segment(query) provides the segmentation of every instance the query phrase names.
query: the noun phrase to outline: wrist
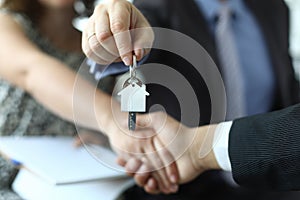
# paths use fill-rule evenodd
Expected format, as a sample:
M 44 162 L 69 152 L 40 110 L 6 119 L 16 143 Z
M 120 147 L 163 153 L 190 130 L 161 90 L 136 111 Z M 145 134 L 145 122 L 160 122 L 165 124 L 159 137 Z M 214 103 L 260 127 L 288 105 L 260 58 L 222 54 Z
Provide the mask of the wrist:
M 194 128 L 194 130 L 196 133 L 195 141 L 192 146 L 191 151 L 191 156 L 194 160 L 193 159 L 194 166 L 202 172 L 203 171 L 210 170 L 221 169 L 218 163 L 214 154 L 213 147 L 214 136 L 217 125 L 207 125 L 209 126 L 205 126 Z
M 122 131 L 126 130 L 127 126 L 128 113 L 126 112 L 122 112 L 121 109 L 119 102 L 115 100 L 115 99 L 111 97 L 105 108 L 104 112 L 99 112 L 100 126 L 105 135 L 112 138 L 112 134 L 121 132 Z
M 96 118 L 97 123 L 97 127 L 101 132 L 107 136 L 109 136 L 110 130 L 112 130 L 114 128 L 113 124 L 114 119 L 113 118 L 113 105 L 115 101 L 114 102 L 113 98 L 107 95 L 98 96 L 100 97 L 98 99 L 96 94 L 95 102 L 94 100 L 95 104 L 94 110 Z

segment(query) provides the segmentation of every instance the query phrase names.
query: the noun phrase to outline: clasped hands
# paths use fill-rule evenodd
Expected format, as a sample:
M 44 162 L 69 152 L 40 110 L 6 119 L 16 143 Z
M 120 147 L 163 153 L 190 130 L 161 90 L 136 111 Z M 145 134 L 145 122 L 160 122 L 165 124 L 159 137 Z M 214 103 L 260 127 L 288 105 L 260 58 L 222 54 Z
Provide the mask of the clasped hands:
M 110 137 L 110 141 L 113 148 L 118 154 L 118 163 L 125 168 L 128 174 L 133 177 L 138 185 L 144 188 L 147 192 L 152 194 L 163 193 L 167 194 L 177 192 L 179 184 L 189 182 L 205 171 L 211 169 L 217 169 L 218 165 L 215 161 L 212 149 L 212 144 L 214 133 L 214 126 L 206 126 L 194 128 L 189 128 L 181 124 L 173 118 L 162 112 L 156 112 L 137 116 L 137 127 L 136 131 L 132 132 L 122 130 L 116 133 L 115 137 Z

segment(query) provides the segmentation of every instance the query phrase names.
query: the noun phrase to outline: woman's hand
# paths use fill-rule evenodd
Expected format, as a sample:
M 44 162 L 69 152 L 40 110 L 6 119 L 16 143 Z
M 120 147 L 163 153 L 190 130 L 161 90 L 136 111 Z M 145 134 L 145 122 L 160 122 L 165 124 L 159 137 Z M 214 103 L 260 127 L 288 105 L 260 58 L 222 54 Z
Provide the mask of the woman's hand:
M 82 41 L 82 48 L 87 57 L 100 64 L 110 64 L 110 63 L 122 60 L 127 65 L 132 65 L 132 56 L 133 52 L 137 56 L 137 60 L 139 60 L 149 52 L 154 39 L 153 32 L 148 22 L 143 15 L 139 12 L 137 8 L 129 2 L 125 0 L 108 0 L 110 1 L 105 1 L 97 5 L 92 16 L 90 17 L 87 25 L 83 32 Z
M 79 147 L 85 145 L 85 144 L 89 144 L 103 146 L 108 146 L 109 144 L 108 138 L 103 134 L 100 132 L 93 131 L 84 129 L 79 129 L 81 130 L 78 130 L 77 134 L 74 139 L 74 143 L 73 143 L 75 147 Z
M 137 121 L 141 122 L 137 126 L 135 131 L 129 131 L 126 123 L 124 123 L 125 121 L 127 122 L 127 118 L 124 118 L 123 122 L 119 121 L 121 119 L 115 119 L 120 123 L 117 123 L 115 127 L 110 126 L 110 131 L 108 135 L 111 146 L 114 150 L 119 156 L 119 157 L 123 159 L 118 161 L 122 162 L 127 163 L 127 162 L 132 163 L 131 168 L 128 173 L 137 171 L 136 167 L 135 162 L 138 162 L 144 158 L 153 163 L 156 165 L 151 165 L 145 166 L 144 171 L 147 173 L 158 169 L 162 169 L 157 174 L 156 179 L 160 181 L 159 190 L 165 193 L 169 193 L 174 192 L 178 189 L 176 187 L 178 180 L 178 172 L 175 163 L 165 163 L 166 160 L 161 160 L 160 157 L 155 150 L 154 141 L 156 137 L 156 132 L 154 132 L 152 128 L 148 128 L 144 125 L 148 123 L 148 119 L 137 115 Z M 171 158 L 171 154 L 168 152 L 164 152 L 165 157 Z M 168 179 L 173 176 L 172 180 Z M 166 164 L 169 166 L 165 168 Z M 139 121 L 139 116 L 141 118 Z M 147 152 L 147 155 L 144 154 Z

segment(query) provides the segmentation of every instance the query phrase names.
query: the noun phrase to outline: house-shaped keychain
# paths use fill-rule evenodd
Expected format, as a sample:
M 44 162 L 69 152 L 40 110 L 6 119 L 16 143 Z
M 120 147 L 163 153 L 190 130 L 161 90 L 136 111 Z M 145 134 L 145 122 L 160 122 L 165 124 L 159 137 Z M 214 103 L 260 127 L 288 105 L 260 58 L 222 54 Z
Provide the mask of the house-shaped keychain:
M 140 87 L 139 85 L 135 83 L 131 83 L 120 91 L 120 92 L 117 94 L 121 96 L 121 111 L 126 112 L 145 112 L 146 110 L 146 96 L 149 96 L 149 93 L 146 91 L 146 87 L 143 83 Z

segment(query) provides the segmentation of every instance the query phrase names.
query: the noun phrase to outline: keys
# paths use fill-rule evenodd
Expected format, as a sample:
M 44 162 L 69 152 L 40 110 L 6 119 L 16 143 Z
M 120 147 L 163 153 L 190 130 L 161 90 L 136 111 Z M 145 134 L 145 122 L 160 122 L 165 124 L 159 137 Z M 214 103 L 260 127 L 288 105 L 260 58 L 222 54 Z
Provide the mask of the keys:
M 121 95 L 121 110 L 127 112 L 129 112 L 128 119 L 128 126 L 129 130 L 133 131 L 135 130 L 136 118 L 136 112 L 145 112 L 146 110 L 146 95 L 150 95 L 146 92 L 145 86 L 138 78 L 134 77 L 135 78 L 130 78 L 126 80 L 123 86 L 123 90 L 118 94 Z
M 143 84 L 141 80 L 136 77 L 136 58 L 137 57 L 133 56 L 133 66 L 130 66 L 130 78 L 127 79 L 123 85 L 123 89 L 117 94 L 121 96 L 121 111 L 130 113 L 128 115 L 128 126 L 129 130 L 134 131 L 136 127 L 136 112 L 145 112 L 146 110 L 146 96 L 149 96 L 149 94 L 146 90 L 146 86 Z
M 128 119 L 128 127 L 130 131 L 134 131 L 136 126 L 136 113 L 134 112 L 129 112 Z

